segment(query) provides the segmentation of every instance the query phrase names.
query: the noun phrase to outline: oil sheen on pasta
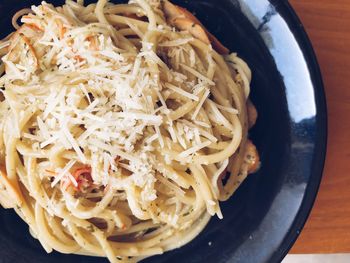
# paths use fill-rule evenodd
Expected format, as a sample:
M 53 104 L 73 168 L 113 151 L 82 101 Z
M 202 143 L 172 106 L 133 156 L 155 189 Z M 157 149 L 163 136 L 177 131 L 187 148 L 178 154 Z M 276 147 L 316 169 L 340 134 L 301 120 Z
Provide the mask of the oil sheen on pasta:
M 134 0 L 126 4 L 113 4 L 104 0 L 84 6 L 84 2 L 67 0 L 65 5 L 57 7 L 45 2 L 40 5 L 21 10 L 14 16 L 13 21 L 16 31 L 0 42 L 1 67 L 0 140 L 0 202 L 4 208 L 13 208 L 28 225 L 31 235 L 38 239 L 47 252 L 54 250 L 61 252 L 106 257 L 112 262 L 134 262 L 184 245 L 199 234 L 213 215 L 222 218 L 219 202 L 229 198 L 248 174 L 255 171 L 260 164 L 255 146 L 247 139 L 248 129 L 256 122 L 256 110 L 249 100 L 251 73 L 246 63 L 222 45 L 190 12 L 167 1 L 147 0 Z

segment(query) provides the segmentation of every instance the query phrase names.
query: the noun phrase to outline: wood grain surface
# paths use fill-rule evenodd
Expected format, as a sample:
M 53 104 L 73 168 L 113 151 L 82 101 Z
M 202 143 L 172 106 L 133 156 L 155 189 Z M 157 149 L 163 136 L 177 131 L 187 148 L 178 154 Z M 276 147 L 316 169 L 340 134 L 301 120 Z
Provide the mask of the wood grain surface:
M 303 23 L 314 46 L 323 75 L 327 99 L 329 123 L 328 134 L 328 149 L 323 180 L 315 205 L 303 231 L 290 253 L 329 253 L 350 252 L 350 79 L 350 0 L 289 0 Z

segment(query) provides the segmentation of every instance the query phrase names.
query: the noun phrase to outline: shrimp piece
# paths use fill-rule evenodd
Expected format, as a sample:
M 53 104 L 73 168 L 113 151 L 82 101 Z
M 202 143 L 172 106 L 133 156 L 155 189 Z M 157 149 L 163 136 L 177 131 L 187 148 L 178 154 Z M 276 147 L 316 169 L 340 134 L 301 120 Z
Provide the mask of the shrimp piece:
M 86 167 L 77 168 L 72 174 L 78 185 L 74 187 L 73 183 L 68 176 L 65 176 L 61 182 L 61 186 L 65 191 L 68 187 L 73 186 L 74 190 L 82 192 L 92 184 L 91 169 L 92 168 L 88 166 Z
M 194 37 L 209 45 L 210 43 L 210 41 L 205 31 L 200 25 L 195 23 L 189 19 L 188 18 L 184 18 L 178 17 L 173 20 L 174 25 L 180 30 L 187 31 Z
M 174 26 L 180 30 L 187 30 L 196 38 L 207 44 L 211 44 L 216 51 L 221 54 L 228 54 L 229 50 L 213 35 L 209 32 L 199 20 L 190 12 L 186 9 L 173 4 L 168 1 L 164 1 L 163 5 L 163 9 L 167 18 L 168 23 Z
M 256 108 L 253 103 L 249 100 L 247 102 L 248 123 L 248 125 L 249 129 L 253 127 L 254 126 L 256 122 L 258 117 L 258 113 Z
M 248 174 L 254 173 L 257 172 L 260 167 L 260 158 L 256 147 L 252 142 L 251 140 L 247 140 L 246 146 L 245 157 L 245 163 L 247 164 L 247 168 Z
M 251 140 L 248 139 L 245 146 L 244 160 L 241 167 L 240 168 L 240 173 L 244 175 L 244 179 L 247 175 L 254 173 L 258 171 L 260 167 L 260 159 L 259 154 L 256 147 Z M 227 169 L 222 172 L 219 177 L 219 180 L 223 180 L 226 176 L 227 172 L 231 172 L 231 167 L 232 163 L 231 162 L 233 162 L 235 157 L 231 155 L 230 160 L 230 162 L 227 168 Z
M 14 208 L 21 205 L 23 202 L 23 197 L 19 189 L 13 185 L 13 184 L 8 178 L 4 167 L 0 167 L 0 204 L 5 208 Z
M 8 60 L 16 64 L 20 63 L 24 66 L 29 68 L 33 68 L 34 72 L 39 66 L 39 64 L 36 52 L 33 46 L 31 40 L 32 42 L 33 37 L 38 35 L 36 31 L 32 27 L 27 25 L 23 25 L 17 31 L 17 32 L 12 35 L 10 39 L 10 44 L 7 59 Z M 27 52 L 22 52 L 25 50 Z

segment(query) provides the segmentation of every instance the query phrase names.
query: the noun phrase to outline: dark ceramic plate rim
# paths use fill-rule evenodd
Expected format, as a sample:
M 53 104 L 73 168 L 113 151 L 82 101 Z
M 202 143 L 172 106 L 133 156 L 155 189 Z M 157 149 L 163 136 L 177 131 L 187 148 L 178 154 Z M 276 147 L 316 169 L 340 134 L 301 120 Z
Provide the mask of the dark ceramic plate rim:
M 309 216 L 313 207 L 320 185 L 326 156 L 327 146 L 327 130 L 328 124 L 326 99 L 321 71 L 317 59 L 316 55 L 311 42 L 296 12 L 287 0 L 281 1 L 272 1 L 276 5 L 283 5 L 287 11 L 282 16 L 285 20 L 288 26 L 297 26 L 293 33 L 300 48 L 305 58 L 313 85 L 315 94 L 316 114 L 316 127 L 317 133 L 316 135 L 314 153 L 312 165 L 312 172 L 305 190 L 305 194 L 297 214 L 291 227 L 284 238 L 279 249 L 280 253 L 274 253 L 269 262 L 281 262 L 295 243 Z

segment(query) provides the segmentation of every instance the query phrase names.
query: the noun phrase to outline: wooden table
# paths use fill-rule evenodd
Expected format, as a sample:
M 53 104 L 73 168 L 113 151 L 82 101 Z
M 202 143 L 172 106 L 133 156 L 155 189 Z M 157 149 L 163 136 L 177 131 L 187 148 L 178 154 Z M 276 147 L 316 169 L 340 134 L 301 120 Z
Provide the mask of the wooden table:
M 310 37 L 317 55 L 323 75 L 327 99 L 329 123 L 328 148 L 323 180 L 315 205 L 302 233 L 290 253 L 329 253 L 350 252 L 350 124 L 350 0 L 289 0 L 300 17 Z

